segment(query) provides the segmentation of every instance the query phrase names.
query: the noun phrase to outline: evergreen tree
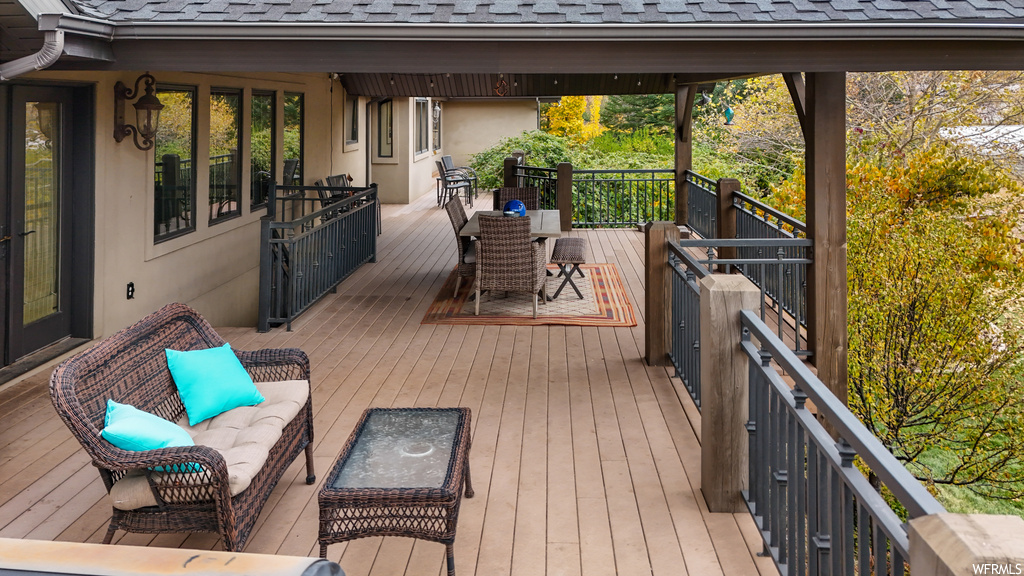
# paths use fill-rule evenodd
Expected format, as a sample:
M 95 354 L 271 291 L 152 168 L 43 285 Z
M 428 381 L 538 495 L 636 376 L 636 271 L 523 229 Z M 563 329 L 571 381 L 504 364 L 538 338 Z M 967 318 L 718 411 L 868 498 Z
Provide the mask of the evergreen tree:
M 659 133 L 670 133 L 674 130 L 675 104 L 674 94 L 648 94 L 646 95 L 628 95 L 610 96 L 606 98 L 602 112 L 601 123 L 613 131 L 631 133 L 646 127 L 652 132 Z

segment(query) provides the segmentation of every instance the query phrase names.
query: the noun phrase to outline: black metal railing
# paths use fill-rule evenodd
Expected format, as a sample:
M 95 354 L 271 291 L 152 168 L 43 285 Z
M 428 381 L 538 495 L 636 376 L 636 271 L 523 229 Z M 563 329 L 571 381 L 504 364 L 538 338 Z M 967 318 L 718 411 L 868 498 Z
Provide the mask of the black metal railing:
M 642 170 L 573 170 L 573 226 L 578 228 L 617 227 L 633 227 L 652 221 L 675 220 L 674 169 L 646 169 Z
M 536 187 L 540 192 L 540 209 L 557 209 L 556 187 L 557 183 L 557 168 L 534 167 L 518 165 L 516 168 L 516 175 L 519 187 Z
M 780 312 L 785 312 L 794 330 L 800 332 L 796 325 L 807 328 L 807 266 L 787 264 L 767 275 L 763 266 L 740 266 L 740 272 L 765 292 L 779 312 L 779 320 L 783 321 L 784 315 Z M 733 206 L 736 217 L 737 239 L 807 239 L 806 224 L 748 196 L 740 193 L 733 193 Z M 737 248 L 738 258 L 751 260 L 773 258 L 784 260 L 806 260 L 810 258 L 810 245 L 767 245 L 759 244 Z
M 749 359 L 749 489 L 743 495 L 780 574 L 901 575 L 909 572 L 909 545 L 905 522 L 880 492 L 883 486 L 910 518 L 944 512 L 943 507 L 812 372 L 752 311 L 743 311 L 740 318 L 744 331 L 741 344 Z M 819 420 L 824 420 L 839 437 L 835 441 Z M 791 379 L 792 386 L 782 379 L 779 368 Z
M 379 220 L 379 201 L 376 185 L 356 191 L 350 188 L 342 189 L 353 193 L 343 198 L 320 199 L 319 193 L 333 190 L 314 187 L 292 186 L 277 186 L 272 183 L 269 190 L 268 213 L 261 221 L 260 287 L 258 329 L 266 332 L 272 324 L 286 323 L 290 331 L 292 321 L 366 262 L 375 262 Z
M 688 189 L 688 226 L 704 238 L 717 238 L 717 207 L 718 199 L 716 182 L 688 169 L 683 175 Z
M 701 403 L 700 354 L 700 290 L 699 279 L 711 273 L 678 245 L 669 243 L 669 264 L 672 270 L 671 313 L 671 350 L 670 355 L 677 377 L 681 379 L 698 409 Z

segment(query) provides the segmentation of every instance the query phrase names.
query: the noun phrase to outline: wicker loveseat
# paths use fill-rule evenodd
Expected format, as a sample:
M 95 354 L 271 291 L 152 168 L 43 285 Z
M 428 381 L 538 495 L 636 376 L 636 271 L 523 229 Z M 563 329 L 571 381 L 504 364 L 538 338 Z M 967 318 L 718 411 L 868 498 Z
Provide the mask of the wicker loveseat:
M 145 533 L 211 532 L 221 534 L 225 550 L 241 552 L 264 503 L 288 467 L 305 449 L 307 484 L 315 482 L 311 445 L 313 435 L 308 356 L 296 349 L 233 350 L 266 400 L 258 406 L 234 409 L 191 427 L 168 366 L 165 349 L 198 350 L 222 346 L 225 342 L 197 312 L 182 304 L 170 304 L 58 366 L 50 379 L 50 394 L 57 412 L 91 458 L 112 498 L 113 512 L 104 543 L 110 543 L 116 530 Z M 196 446 L 130 451 L 119 449 L 101 437 L 108 400 L 130 405 L 180 425 L 194 438 Z M 260 465 L 258 443 L 263 441 L 265 460 Z

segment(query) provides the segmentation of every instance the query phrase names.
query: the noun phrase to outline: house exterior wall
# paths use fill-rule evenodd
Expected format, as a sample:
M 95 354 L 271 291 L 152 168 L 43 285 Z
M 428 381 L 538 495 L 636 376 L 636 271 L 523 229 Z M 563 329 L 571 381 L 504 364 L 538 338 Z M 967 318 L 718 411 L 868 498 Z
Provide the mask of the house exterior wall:
M 383 158 L 378 155 L 379 149 L 376 143 L 379 107 L 373 106 L 373 143 L 371 177 L 379 186 L 382 202 L 404 204 L 409 203 L 423 195 L 434 191 L 437 172 L 435 160 L 439 160 L 443 150 L 434 151 L 432 144 L 425 153 L 416 154 L 416 98 L 394 98 L 393 103 L 393 155 L 389 158 Z M 432 102 L 428 102 L 428 110 L 432 106 Z
M 525 131 L 537 129 L 537 102 L 533 100 L 511 100 L 477 101 L 453 100 L 442 104 L 442 140 L 444 153 L 451 155 L 456 166 L 464 166 L 469 164 L 471 155 L 484 150 L 498 143 L 502 138 L 516 136 Z
M 94 337 L 106 336 L 167 303 L 177 301 L 193 306 L 215 326 L 254 326 L 257 314 L 260 218 L 266 213 L 265 208 L 250 211 L 248 161 L 248 99 L 252 89 L 276 91 L 278 98 L 278 137 L 275 162 L 278 175 L 282 172 L 283 148 L 281 103 L 285 92 L 304 94 L 304 183 L 308 185 L 319 178 L 343 172 L 351 173 L 359 185 L 365 177 L 364 142 L 346 146 L 344 129 L 344 90 L 326 74 L 205 74 L 151 71 L 158 83 L 197 86 L 196 158 L 208 155 L 210 87 L 242 89 L 245 104 L 241 122 L 243 134 L 241 216 L 209 225 L 207 219 L 208 172 L 198 169 L 196 190 L 197 206 L 196 231 L 158 243 L 154 242 L 154 151 L 139 151 L 129 139 L 117 144 L 113 138 L 113 86 L 118 79 L 131 87 L 142 72 L 41 72 L 23 78 L 68 83 L 87 83 L 96 86 L 95 127 L 96 197 Z M 126 296 L 127 282 L 135 283 L 135 297 L 129 301 Z M 134 117 L 129 103 L 127 116 Z

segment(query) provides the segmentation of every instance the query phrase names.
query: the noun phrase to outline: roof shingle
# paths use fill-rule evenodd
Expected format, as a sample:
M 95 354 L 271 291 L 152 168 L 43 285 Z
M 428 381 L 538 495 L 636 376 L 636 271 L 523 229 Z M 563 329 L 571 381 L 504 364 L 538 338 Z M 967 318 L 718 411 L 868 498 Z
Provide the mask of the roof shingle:
M 864 21 L 922 23 L 960 19 L 974 21 L 1008 21 L 1024 24 L 1024 6 L 1017 0 L 537 0 L 518 2 L 514 0 L 178 0 L 71 0 L 88 14 L 103 14 L 112 21 L 176 21 L 194 19 L 218 21 L 315 22 L 319 21 L 350 22 L 382 21 L 412 23 L 541 23 L 592 24 L 718 22 L 722 23 Z

